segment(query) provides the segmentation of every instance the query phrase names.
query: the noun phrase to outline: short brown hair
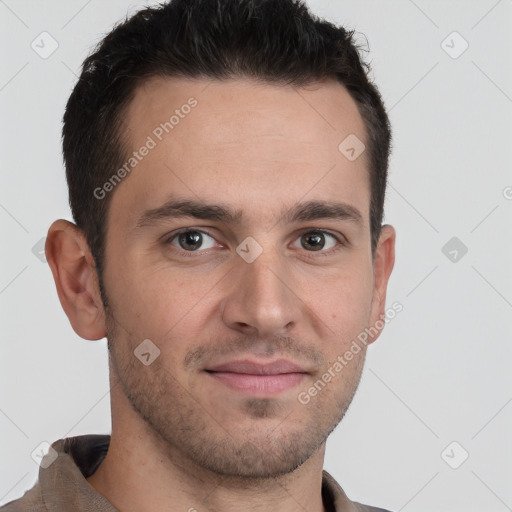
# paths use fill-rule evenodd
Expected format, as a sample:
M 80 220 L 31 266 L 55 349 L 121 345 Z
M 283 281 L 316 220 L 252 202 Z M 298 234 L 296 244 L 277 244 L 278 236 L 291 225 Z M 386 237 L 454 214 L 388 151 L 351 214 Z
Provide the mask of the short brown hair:
M 391 135 L 389 120 L 378 90 L 368 77 L 369 65 L 363 62 L 354 41 L 354 32 L 314 17 L 301 0 L 172 0 L 156 7 L 145 8 L 115 27 L 84 62 L 81 74 L 67 103 L 63 121 L 63 150 L 71 210 L 77 226 L 82 229 L 94 257 L 101 283 L 108 208 L 111 194 L 99 201 L 93 193 L 127 160 L 120 120 L 139 83 L 152 76 L 226 79 L 236 77 L 254 77 L 270 83 L 280 83 L 298 86 L 333 78 L 342 83 L 356 102 L 366 128 L 370 183 L 370 221 L 372 254 L 375 254 L 382 223 Z

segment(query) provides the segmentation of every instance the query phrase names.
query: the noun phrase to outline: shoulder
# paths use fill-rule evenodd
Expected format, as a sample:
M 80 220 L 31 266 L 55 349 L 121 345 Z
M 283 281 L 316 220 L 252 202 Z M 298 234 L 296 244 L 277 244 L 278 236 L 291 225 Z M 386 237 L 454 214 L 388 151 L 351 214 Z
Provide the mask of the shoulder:
M 331 504 L 329 510 L 338 511 L 346 510 L 352 512 L 391 512 L 385 509 L 362 504 L 358 502 L 351 501 L 336 480 L 327 471 L 323 470 L 322 481 L 322 493 L 325 494 L 326 502 Z
M 23 496 L 19 498 L 9 502 L 2 506 L 0 506 L 0 512 L 48 512 L 41 495 L 39 483 L 36 483 L 32 488 L 25 492 Z
M 355 503 L 353 503 L 355 507 L 357 512 L 391 512 L 389 510 L 370 506 L 361 504 L 362 503 L 353 502 Z

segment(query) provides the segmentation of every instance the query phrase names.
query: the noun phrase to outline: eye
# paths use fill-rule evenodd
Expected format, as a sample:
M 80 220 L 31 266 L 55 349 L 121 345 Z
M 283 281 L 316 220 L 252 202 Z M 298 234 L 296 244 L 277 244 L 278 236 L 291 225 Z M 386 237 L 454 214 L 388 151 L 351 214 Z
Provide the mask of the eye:
M 174 247 L 179 251 L 184 251 L 190 254 L 213 248 L 218 244 L 215 239 L 205 232 L 200 230 L 187 228 L 171 235 L 166 239 L 165 243 Z M 317 229 L 311 230 L 302 233 L 294 244 L 298 248 L 305 249 L 309 252 L 317 252 L 327 256 L 329 254 L 334 252 L 346 243 L 339 237 L 326 231 Z
M 203 231 L 189 229 L 177 233 L 168 238 L 167 243 L 188 252 L 197 252 L 198 248 L 207 249 L 215 247 L 215 239 Z
M 311 231 L 304 232 L 297 240 L 296 244 L 300 244 L 299 248 L 304 248 L 311 252 L 331 252 L 328 250 L 332 249 L 338 245 L 343 245 L 343 242 L 339 238 L 332 234 L 322 230 L 309 230 Z

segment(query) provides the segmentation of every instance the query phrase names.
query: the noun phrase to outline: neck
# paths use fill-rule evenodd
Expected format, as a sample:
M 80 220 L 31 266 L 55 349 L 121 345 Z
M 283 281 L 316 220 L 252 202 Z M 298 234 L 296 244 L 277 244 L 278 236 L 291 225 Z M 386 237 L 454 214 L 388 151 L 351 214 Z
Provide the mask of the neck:
M 272 478 L 239 478 L 220 475 L 198 466 L 171 447 L 142 420 L 129 405 L 121 403 L 123 399 L 120 392 L 112 401 L 112 433 L 108 453 L 96 472 L 87 479 L 88 483 L 117 508 L 124 512 L 197 511 L 238 512 L 242 510 L 249 512 L 275 510 L 281 512 L 297 512 L 305 510 L 313 512 L 325 512 L 321 494 L 323 461 L 325 449 L 325 443 L 303 464 L 293 472 Z
M 113 431 L 108 454 L 94 475 L 88 478 L 89 484 L 110 501 L 115 507 L 124 512 L 195 511 L 216 511 L 231 512 L 243 510 L 250 512 L 274 510 L 282 512 L 296 512 L 306 510 L 313 512 L 324 512 L 321 493 L 322 475 L 322 464 L 312 459 L 323 458 L 323 454 L 314 455 L 299 468 L 290 474 L 270 479 L 239 479 L 220 476 L 200 468 L 193 469 L 188 461 L 165 458 L 146 437 L 138 436 L 125 439 L 115 436 Z

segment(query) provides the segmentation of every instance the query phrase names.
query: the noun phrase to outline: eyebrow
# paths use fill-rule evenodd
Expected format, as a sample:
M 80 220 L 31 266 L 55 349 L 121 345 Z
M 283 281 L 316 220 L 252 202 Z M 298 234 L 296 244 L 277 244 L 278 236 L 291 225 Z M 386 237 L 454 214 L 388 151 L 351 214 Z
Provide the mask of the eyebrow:
M 244 215 L 242 210 L 234 209 L 229 206 L 221 204 L 207 204 L 196 200 L 172 198 L 159 207 L 145 211 L 139 218 L 136 225 L 136 229 L 147 227 L 172 219 L 187 217 L 205 220 L 219 221 L 227 224 L 240 225 Z M 359 226 L 363 226 L 363 217 L 359 210 L 351 205 L 343 202 L 323 201 L 316 200 L 299 203 L 290 208 L 282 208 L 278 224 L 309 221 L 323 219 L 332 219 L 351 222 Z

